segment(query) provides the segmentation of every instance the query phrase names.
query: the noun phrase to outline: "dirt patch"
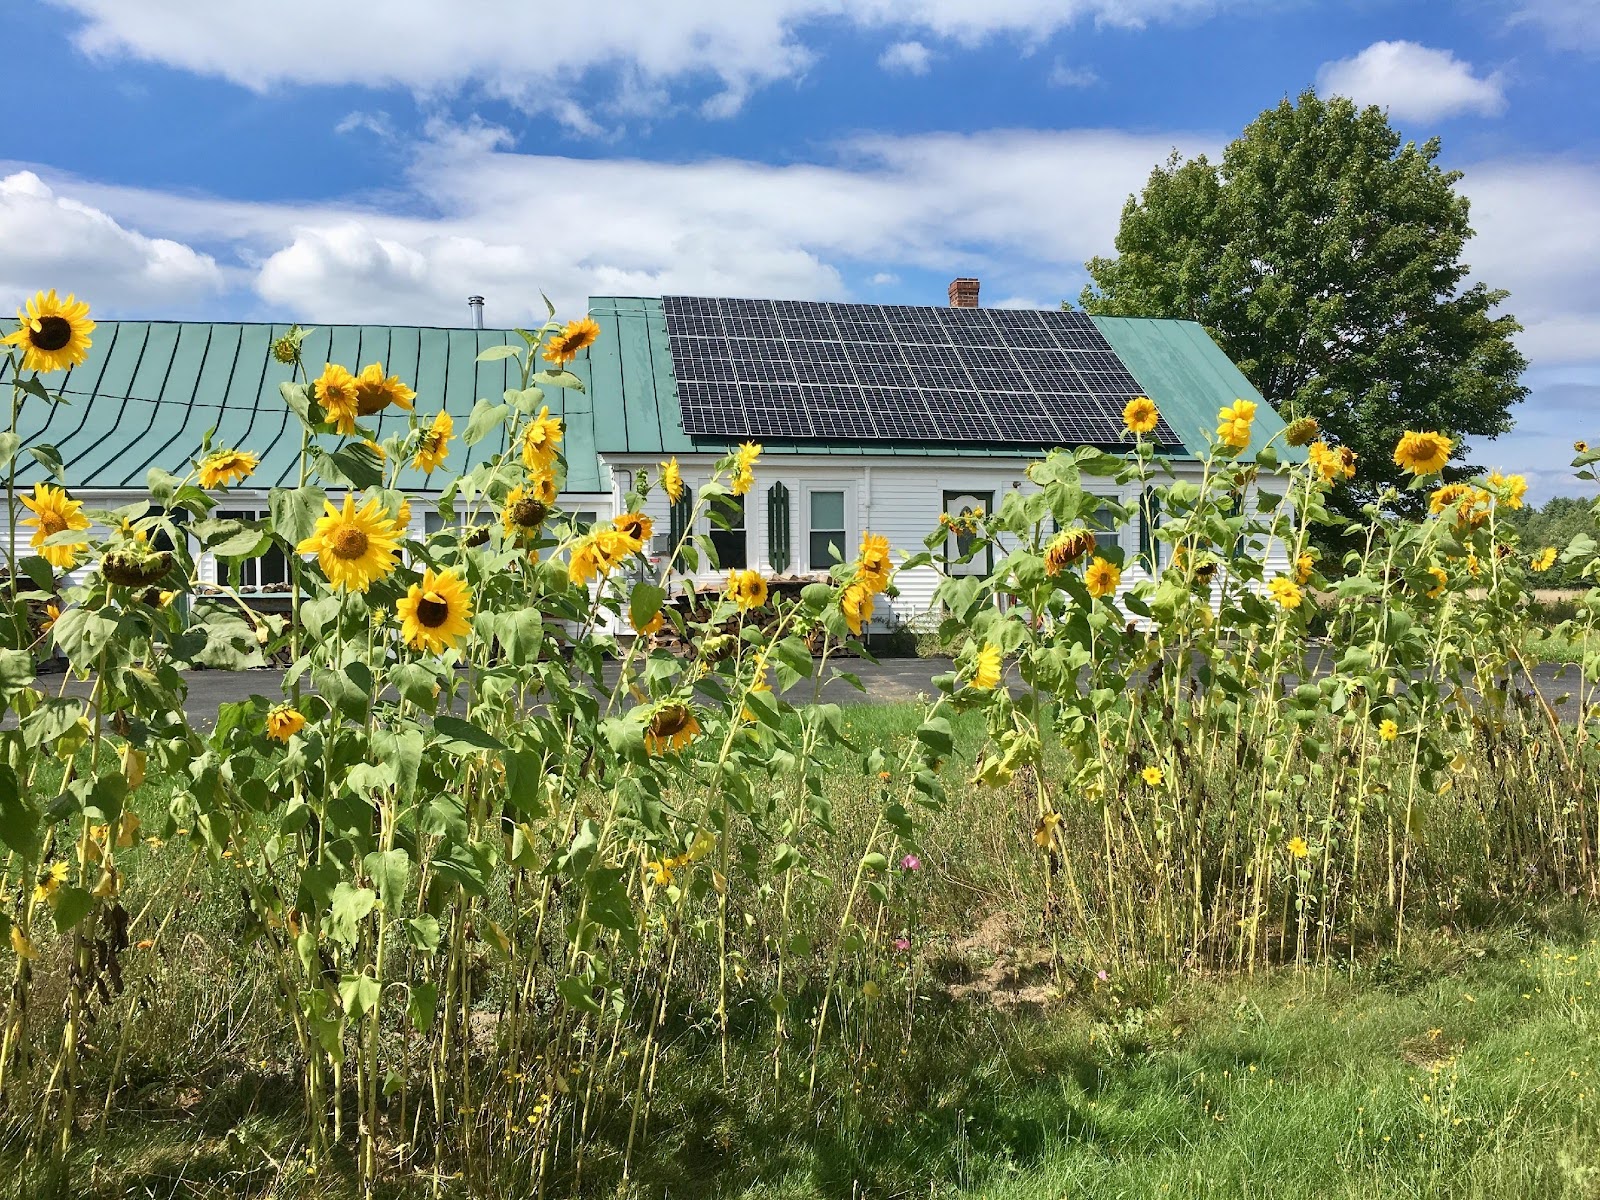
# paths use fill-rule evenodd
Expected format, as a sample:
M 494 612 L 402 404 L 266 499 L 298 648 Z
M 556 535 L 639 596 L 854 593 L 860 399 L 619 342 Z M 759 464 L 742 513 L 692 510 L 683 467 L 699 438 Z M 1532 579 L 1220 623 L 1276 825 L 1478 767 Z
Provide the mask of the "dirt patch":
M 996 912 L 983 920 L 973 931 L 953 944 L 950 958 L 939 973 L 946 981 L 947 994 L 954 1000 L 987 1004 L 1003 1011 L 1041 1009 L 1060 996 L 1049 948 L 1019 942 L 1009 917 Z

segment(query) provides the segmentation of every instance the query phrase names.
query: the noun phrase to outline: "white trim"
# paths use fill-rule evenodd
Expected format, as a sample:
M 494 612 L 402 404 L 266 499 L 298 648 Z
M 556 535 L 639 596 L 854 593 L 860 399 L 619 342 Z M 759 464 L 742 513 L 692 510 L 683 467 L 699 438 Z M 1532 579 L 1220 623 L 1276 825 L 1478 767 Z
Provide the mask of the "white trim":
M 811 562 L 812 498 L 815 493 L 843 493 L 843 543 L 839 548 L 842 562 L 852 561 L 861 536 L 858 515 L 858 485 L 860 481 L 846 478 L 800 479 L 800 548 L 804 563 L 791 564 L 800 567 L 803 574 L 825 573 L 831 569 L 832 564 L 816 565 Z

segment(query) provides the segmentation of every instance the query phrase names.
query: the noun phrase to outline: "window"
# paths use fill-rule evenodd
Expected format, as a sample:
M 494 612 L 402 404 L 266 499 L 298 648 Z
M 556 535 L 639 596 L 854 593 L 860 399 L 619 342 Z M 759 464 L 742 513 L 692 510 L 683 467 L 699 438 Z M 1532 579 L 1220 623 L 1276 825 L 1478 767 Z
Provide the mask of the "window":
M 263 590 L 269 587 L 287 585 L 290 581 L 289 564 L 282 550 L 274 544 L 260 558 L 246 559 L 239 563 L 239 590 Z M 264 519 L 268 514 L 259 510 L 219 510 L 214 513 L 216 518 L 252 521 Z M 231 576 L 231 565 L 219 559 L 217 563 L 218 583 L 227 583 Z
M 1103 503 L 1097 508 L 1091 523 L 1098 545 L 1104 549 L 1126 549 L 1122 544 L 1122 527 L 1120 519 L 1109 503 Z
M 745 514 L 745 500 L 743 496 L 728 495 L 715 498 L 709 536 L 716 553 L 717 564 L 722 570 L 745 569 L 748 565 L 747 540 Z
M 598 523 L 598 513 L 594 510 L 575 510 L 572 515 L 572 521 L 576 530 L 580 534 L 587 534 Z
M 844 490 L 812 490 L 809 494 L 809 547 L 808 566 L 811 571 L 825 571 L 844 559 L 850 541 L 846 529 L 845 494 Z

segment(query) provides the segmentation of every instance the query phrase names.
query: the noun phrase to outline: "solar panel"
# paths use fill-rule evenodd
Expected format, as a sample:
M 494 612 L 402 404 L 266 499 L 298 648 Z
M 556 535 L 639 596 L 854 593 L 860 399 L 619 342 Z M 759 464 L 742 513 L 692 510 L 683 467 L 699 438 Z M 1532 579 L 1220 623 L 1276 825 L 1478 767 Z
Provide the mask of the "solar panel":
M 1086 314 L 1061 311 L 895 306 L 668 296 L 662 300 L 686 433 L 693 437 L 1011 443 L 1022 445 L 1112 444 L 1125 440 L 1121 410 L 1142 389 Z M 1179 442 L 1164 420 L 1154 436 L 1167 445 Z

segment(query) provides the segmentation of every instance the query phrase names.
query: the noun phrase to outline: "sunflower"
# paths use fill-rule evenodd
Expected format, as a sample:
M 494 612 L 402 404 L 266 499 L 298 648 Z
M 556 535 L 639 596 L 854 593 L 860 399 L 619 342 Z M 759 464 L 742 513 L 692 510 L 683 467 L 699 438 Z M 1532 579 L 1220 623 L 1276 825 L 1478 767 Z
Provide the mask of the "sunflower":
M 324 410 L 328 421 L 334 424 L 340 434 L 349 435 L 355 433 L 355 420 L 357 413 L 357 380 L 343 365 L 326 363 L 324 371 L 313 384 L 315 397 Z
M 265 733 L 271 739 L 285 744 L 306 725 L 306 717 L 291 704 L 280 704 L 269 710 L 264 720 Z
M 1465 500 L 1470 500 L 1475 490 L 1471 485 L 1463 483 L 1450 483 L 1442 486 L 1431 493 L 1429 507 L 1432 514 L 1437 515 L 1448 509 L 1453 508 Z
M 1085 584 L 1091 596 L 1095 598 L 1101 598 L 1113 595 L 1120 584 L 1121 572 L 1117 566 L 1102 557 L 1096 556 L 1091 562 L 1085 573 Z
M 87 547 L 87 542 L 46 545 L 47 539 L 64 531 L 89 529 L 91 521 L 81 513 L 82 502 L 70 499 L 64 490 L 44 483 L 34 485 L 33 497 L 20 496 L 21 503 L 36 515 L 21 521 L 20 525 L 36 527 L 29 544 L 49 563 L 58 569 L 69 570 L 74 565 L 77 553 Z
M 414 649 L 438 654 L 454 647 L 471 632 L 472 600 L 466 584 L 451 569 L 437 573 L 428 568 L 420 584 L 412 584 L 406 595 L 396 603 L 396 615 L 401 619 L 401 637 Z
M 530 471 L 548 472 L 556 457 L 558 448 L 563 439 L 563 428 L 561 419 L 550 416 L 548 406 L 544 406 L 522 434 L 522 457 L 524 465 Z
M 736 462 L 734 476 L 730 484 L 730 491 L 737 496 L 747 494 L 754 481 L 753 468 L 762 452 L 762 446 L 755 443 L 747 442 L 740 445 L 736 452 Z
M 391 519 L 376 499 L 370 499 L 360 510 L 356 510 L 354 496 L 346 494 L 341 510 L 325 500 L 325 514 L 317 520 L 314 533 L 299 544 L 298 553 L 315 554 L 330 583 L 337 588 L 366 592 L 373 582 L 395 570 L 399 533 Z
M 21 960 L 33 960 L 38 958 L 38 952 L 29 938 L 24 934 L 19 926 L 13 924 L 10 931 L 10 939 L 13 950 Z
M 1242 421 L 1247 423 L 1252 422 L 1257 411 L 1257 403 L 1243 399 L 1236 399 L 1232 405 L 1219 411 L 1219 422 Z
M 453 419 L 448 412 L 440 411 L 433 419 L 429 427 L 422 435 L 412 462 L 413 468 L 430 473 L 442 465 L 448 452 L 448 444 L 453 434 Z
M 1309 855 L 1309 847 L 1306 841 L 1300 836 L 1295 836 L 1288 840 L 1285 848 L 1294 859 L 1303 859 Z
M 1504 475 L 1497 470 L 1488 474 L 1487 481 L 1490 486 L 1499 490 L 1507 507 L 1515 509 L 1522 508 L 1528 487 L 1526 478 L 1519 474 Z
M 1164 775 L 1160 768 L 1155 766 L 1147 766 L 1141 770 L 1141 777 L 1146 784 L 1153 787 L 1158 786 L 1164 781 Z
M 254 453 L 225 449 L 213 452 L 200 462 L 198 470 L 201 486 L 207 490 L 243 481 L 252 474 L 259 464 L 259 459 Z
M 1130 433 L 1141 435 L 1154 431 L 1158 423 L 1159 413 L 1155 404 L 1148 397 L 1140 395 L 1130 400 L 1123 410 L 1123 422 Z
M 600 335 L 600 326 L 591 318 L 586 316 L 570 322 L 558 333 L 553 334 L 544 347 L 543 356 L 547 361 L 563 365 L 571 361 L 577 353 L 592 344 Z
M 61 886 L 69 876 L 70 866 L 66 861 L 59 861 L 42 870 L 38 875 L 33 895 L 36 902 L 48 902 L 53 904 Z
M 1394 720 L 1385 717 L 1380 723 L 1378 733 L 1379 738 L 1386 742 L 1394 741 L 1398 736 L 1398 726 Z
M 1285 428 L 1285 439 L 1288 445 L 1295 447 L 1302 447 L 1307 445 L 1315 439 L 1320 431 L 1319 423 L 1313 417 L 1302 417 L 1294 420 Z
M 548 515 L 549 506 L 534 495 L 530 489 L 519 485 L 511 490 L 507 496 L 502 512 L 502 524 L 508 533 L 533 530 L 539 527 Z
M 1453 445 L 1452 440 L 1441 433 L 1405 431 L 1402 435 L 1393 454 L 1394 463 L 1414 475 L 1423 476 L 1439 472 L 1448 461 Z
M 871 621 L 875 605 L 874 594 L 866 584 L 858 580 L 851 583 L 843 589 L 840 599 L 841 609 L 847 625 L 851 632 L 857 636 L 862 636 L 863 628 Z
M 68 369 L 84 362 L 92 343 L 89 334 L 97 325 L 88 317 L 89 305 L 69 294 L 64 301 L 58 299 L 56 291 L 38 292 L 24 309 L 18 309 L 19 328 L 0 342 L 23 348 L 23 370 L 45 373 Z
M 1348 447 L 1332 447 L 1321 441 L 1317 441 L 1308 448 L 1309 461 L 1325 482 L 1334 483 L 1340 479 L 1353 477 L 1355 471 L 1356 457 Z
M 607 575 L 631 555 L 642 550 L 642 543 L 621 530 L 611 528 L 599 530 L 578 541 L 572 548 L 569 561 L 568 575 L 571 582 L 578 585 L 587 585 L 594 577 Z
M 1425 573 L 1434 580 L 1434 585 L 1425 591 L 1425 597 L 1435 599 L 1442 595 L 1449 582 L 1447 572 L 1442 568 L 1436 565 L 1427 567 Z
M 381 363 L 374 362 L 363 369 L 355 379 L 356 408 L 359 415 L 370 416 L 378 413 L 391 404 L 407 411 L 411 410 L 416 393 L 402 382 L 398 376 L 391 375 L 386 377 Z
M 652 617 L 641 624 L 634 621 L 631 611 L 629 620 L 636 634 L 647 637 L 651 636 L 661 631 L 665 624 L 664 610 L 658 609 Z
M 649 516 L 635 512 L 628 512 L 615 517 L 612 523 L 614 528 L 637 540 L 642 546 L 649 543 L 653 534 L 653 522 Z
M 1311 553 L 1301 553 L 1296 559 L 1295 583 L 1302 585 L 1308 583 L 1315 568 L 1315 559 Z
M 1055 536 L 1046 549 L 1045 560 L 1046 573 L 1050 576 L 1056 576 L 1096 548 L 1097 541 L 1093 532 L 1082 526 L 1062 531 Z
M 1296 583 L 1285 576 L 1277 576 L 1269 582 L 1268 588 L 1270 599 L 1285 609 L 1296 609 L 1302 604 L 1304 597 L 1303 590 Z
M 656 755 L 680 749 L 689 743 L 702 730 L 690 706 L 679 702 L 669 702 L 657 708 L 651 716 L 646 730 L 645 741 L 649 753 Z
M 886 536 L 864 532 L 857 561 L 856 579 L 864 583 L 875 593 L 883 592 L 888 586 L 892 569 L 890 545 Z
M 1251 423 L 1241 418 L 1220 423 L 1217 434 L 1218 441 L 1223 445 L 1232 449 L 1241 450 L 1248 446 L 1251 438 Z
M 678 461 L 675 456 L 662 466 L 661 483 L 670 500 L 675 504 L 684 496 L 685 487 Z
M 1530 557 L 1530 569 L 1535 572 L 1546 572 L 1554 566 L 1557 556 L 1557 548 L 1546 546 Z
M 992 690 L 999 684 L 1002 676 L 1003 659 L 1000 649 L 991 643 L 985 643 L 976 653 L 970 686 L 976 689 L 985 691 Z
M 768 590 L 766 581 L 758 571 L 747 569 L 729 571 L 724 590 L 725 597 L 734 602 L 741 612 L 761 607 L 767 602 Z

